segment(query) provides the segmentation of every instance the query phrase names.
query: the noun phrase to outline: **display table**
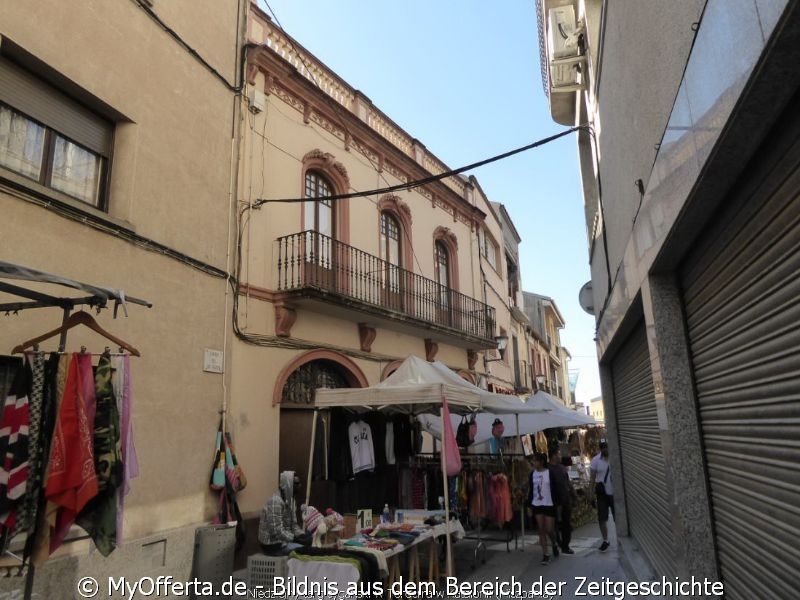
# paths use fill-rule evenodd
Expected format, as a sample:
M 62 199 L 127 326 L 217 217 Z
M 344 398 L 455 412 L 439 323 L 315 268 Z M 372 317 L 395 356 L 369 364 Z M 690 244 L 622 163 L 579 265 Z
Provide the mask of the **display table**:
M 384 588 L 387 598 L 392 584 L 400 581 L 402 576 L 400 562 L 402 554 L 406 554 L 408 571 L 407 576 L 402 578 L 404 582 L 421 583 L 422 579 L 419 553 L 424 544 L 428 544 L 428 571 L 426 581 L 438 582 L 440 576 L 437 538 L 446 535 L 452 535 L 457 539 L 462 539 L 465 534 L 462 524 L 455 519 L 447 523 L 424 527 L 412 542 L 405 544 L 398 543 L 392 548 L 381 550 L 364 546 L 352 545 L 353 540 L 358 540 L 359 536 L 346 540 L 340 540 L 337 545 L 337 549 L 370 554 L 376 558 L 381 576 L 385 583 Z M 341 577 L 346 571 L 344 567 L 327 565 L 321 566 L 319 561 L 304 559 L 290 558 L 287 567 L 287 575 L 298 580 L 316 581 L 323 572 L 338 575 L 335 580 L 341 583 Z M 328 580 L 332 580 L 329 575 Z

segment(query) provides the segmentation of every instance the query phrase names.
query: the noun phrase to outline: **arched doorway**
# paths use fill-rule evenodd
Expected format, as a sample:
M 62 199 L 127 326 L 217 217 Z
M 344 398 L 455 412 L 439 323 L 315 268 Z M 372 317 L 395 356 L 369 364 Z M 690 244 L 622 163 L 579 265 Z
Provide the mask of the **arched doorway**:
M 276 383 L 276 398 L 280 403 L 279 471 L 294 470 L 301 480 L 304 500 L 308 473 L 314 416 L 313 403 L 315 390 L 323 387 L 332 388 L 366 387 L 366 379 L 357 365 L 342 355 L 328 351 L 312 351 L 295 359 L 286 367 Z M 330 411 L 317 411 L 317 424 L 314 436 L 314 452 L 312 469 L 311 503 L 315 506 L 330 506 L 334 499 L 335 489 L 327 485 L 328 457 L 330 434 Z

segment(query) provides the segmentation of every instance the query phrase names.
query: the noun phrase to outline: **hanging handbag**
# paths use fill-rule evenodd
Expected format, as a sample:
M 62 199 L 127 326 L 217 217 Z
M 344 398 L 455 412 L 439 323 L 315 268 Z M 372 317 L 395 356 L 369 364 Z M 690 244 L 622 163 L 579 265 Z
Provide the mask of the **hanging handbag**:
M 235 491 L 241 491 L 247 486 L 247 480 L 243 470 L 238 462 L 229 432 L 224 433 L 226 463 L 225 464 L 225 473 L 226 477 Z
M 607 467 L 605 476 L 602 482 L 595 482 L 595 494 L 598 496 L 605 496 L 606 494 L 605 487 L 605 483 L 608 478 L 610 470 L 610 465 Z
M 469 433 L 470 425 L 467 420 L 466 416 L 462 416 L 462 420 L 457 429 L 456 436 L 456 440 L 459 447 L 465 447 L 469 446 L 472 442 Z
M 222 424 L 221 424 L 216 436 L 216 445 L 210 478 L 210 488 L 217 491 L 224 489 L 226 484 L 225 466 L 226 462 L 226 455 L 223 440 Z
M 476 414 L 472 414 L 470 418 L 468 427 L 470 444 L 474 443 L 477 434 L 478 426 L 475 415 Z

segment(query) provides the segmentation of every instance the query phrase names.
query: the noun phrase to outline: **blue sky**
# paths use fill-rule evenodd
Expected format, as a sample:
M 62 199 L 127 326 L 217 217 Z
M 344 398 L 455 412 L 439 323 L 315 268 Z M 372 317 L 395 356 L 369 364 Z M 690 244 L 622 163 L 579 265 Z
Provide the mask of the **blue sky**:
M 397 3 L 378 0 L 268 0 L 283 29 L 352 86 L 364 93 L 372 102 L 452 169 L 520 147 L 565 129 L 551 119 L 542 86 L 537 35 L 535 0 L 504 0 L 491 4 L 472 0 L 406 0 Z M 601 394 L 594 341 L 594 318 L 578 307 L 578 290 L 590 277 L 575 136 L 568 136 L 550 144 L 472 171 L 491 200 L 504 203 L 522 238 L 520 255 L 523 289 L 553 297 L 568 324 L 561 332 L 562 342 L 573 355 L 570 369 L 580 369 L 576 396 L 581 403 Z M 270 14 L 263 0 L 258 3 Z

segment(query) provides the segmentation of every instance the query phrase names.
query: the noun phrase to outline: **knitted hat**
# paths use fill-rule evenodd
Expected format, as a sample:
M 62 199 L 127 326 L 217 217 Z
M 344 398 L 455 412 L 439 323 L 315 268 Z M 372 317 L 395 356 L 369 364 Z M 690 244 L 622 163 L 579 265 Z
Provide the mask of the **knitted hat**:
M 331 508 L 327 508 L 326 513 L 327 517 L 331 517 L 331 519 L 325 519 L 334 524 L 333 526 L 339 525 L 340 526 L 344 524 L 344 519 L 342 515 Z
M 304 526 L 307 532 L 312 533 L 317 529 L 318 525 L 322 522 L 323 516 L 314 506 L 308 506 L 303 512 L 303 518 Z

